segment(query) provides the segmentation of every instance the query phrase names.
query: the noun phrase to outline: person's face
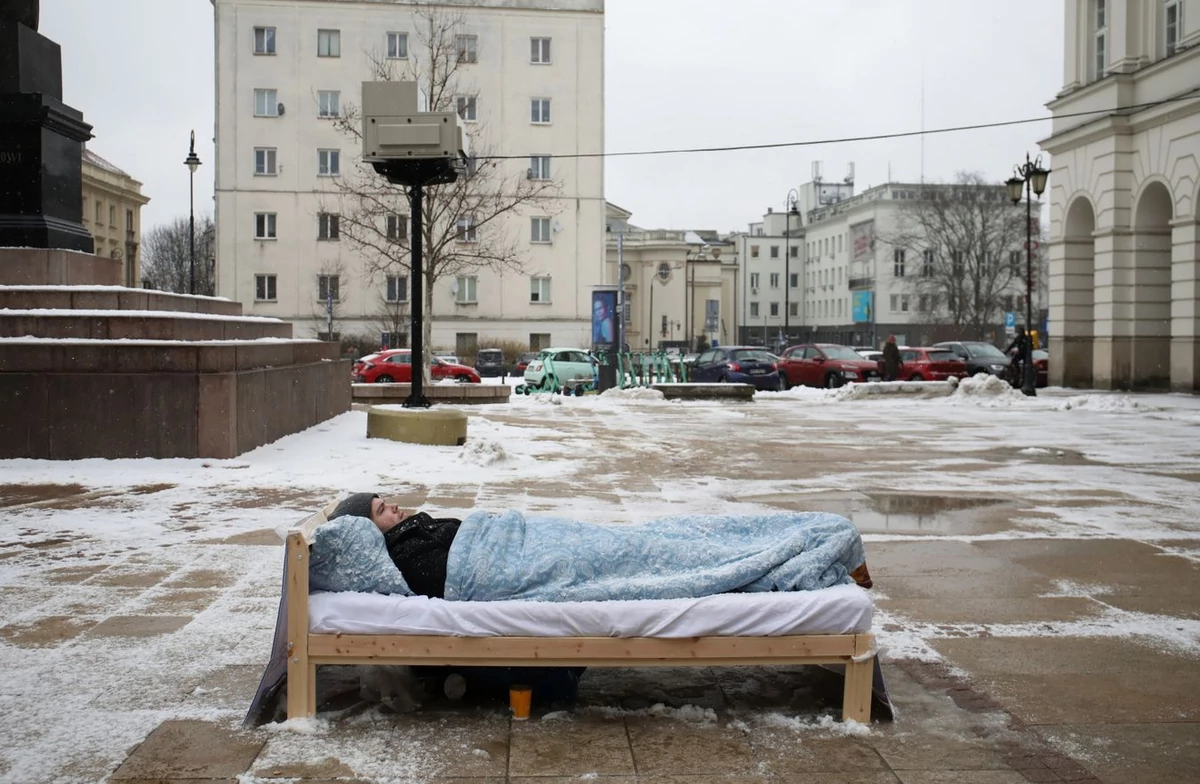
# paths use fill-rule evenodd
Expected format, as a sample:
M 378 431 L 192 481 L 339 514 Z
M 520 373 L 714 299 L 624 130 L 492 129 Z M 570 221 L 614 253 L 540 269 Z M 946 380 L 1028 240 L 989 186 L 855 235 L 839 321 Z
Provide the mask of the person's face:
M 382 532 L 386 532 L 399 523 L 402 519 L 402 515 L 397 504 L 388 504 L 380 498 L 372 499 L 371 512 L 371 519 Z
M 596 300 L 593 307 L 595 316 L 601 319 L 607 318 L 607 306 L 602 300 Z

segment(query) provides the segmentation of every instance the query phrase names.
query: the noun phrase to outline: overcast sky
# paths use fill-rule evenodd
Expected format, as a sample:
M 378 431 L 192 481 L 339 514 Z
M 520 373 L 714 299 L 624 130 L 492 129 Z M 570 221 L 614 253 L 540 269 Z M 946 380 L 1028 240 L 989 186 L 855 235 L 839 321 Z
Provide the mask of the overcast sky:
M 1044 104 L 1061 88 L 1063 9 L 1058 0 L 835 0 L 607 0 L 606 77 L 606 144 L 608 152 L 828 139 L 1049 116 Z M 196 176 L 197 213 L 212 213 L 213 151 L 213 11 L 209 0 L 41 0 L 41 32 L 63 46 L 64 98 L 95 126 L 91 148 L 141 181 L 152 200 L 142 214 L 146 229 L 188 212 L 187 136 L 194 127 L 202 166 Z M 769 206 L 782 210 L 789 189 L 811 179 L 811 162 L 822 160 L 826 179 L 840 179 L 853 160 L 858 190 L 891 179 L 916 182 L 922 175 L 922 144 L 916 138 L 772 150 L 609 159 L 605 197 L 633 212 L 632 222 L 644 227 L 742 230 Z M 928 136 L 924 146 L 924 178 L 946 181 L 962 170 L 980 171 L 999 182 L 1050 131 L 1048 121 L 1018 127 Z

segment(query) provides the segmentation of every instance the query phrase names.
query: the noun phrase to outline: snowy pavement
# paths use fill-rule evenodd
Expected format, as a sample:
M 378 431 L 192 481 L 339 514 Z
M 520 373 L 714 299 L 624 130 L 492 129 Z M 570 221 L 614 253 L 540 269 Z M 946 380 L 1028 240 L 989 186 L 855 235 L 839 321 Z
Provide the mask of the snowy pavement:
M 692 732 L 745 750 L 730 773 L 774 781 L 789 777 L 778 744 L 849 744 L 877 755 L 881 780 L 904 780 L 904 741 L 983 745 L 998 773 L 1017 765 L 996 749 L 1032 738 L 1106 780 L 1123 781 L 1134 765 L 1200 765 L 1200 711 L 1187 696 L 1200 686 L 1200 578 L 1200 398 L 1177 395 L 1129 395 L 1046 390 L 1032 400 L 995 383 L 966 382 L 950 397 L 864 395 L 856 388 L 759 393 L 753 403 L 669 401 L 644 391 L 575 398 L 514 396 L 509 405 L 469 407 L 468 444 L 446 449 L 365 439 L 366 413 L 358 410 L 231 460 L 0 460 L 0 707 L 9 718 L 0 754 L 0 781 L 119 781 L 167 774 L 138 760 L 178 728 L 231 733 L 243 755 L 218 774 L 247 783 L 288 777 L 418 781 L 440 774 L 513 782 L 524 776 L 646 776 L 675 773 L 661 733 Z M 824 718 L 837 712 L 771 672 L 726 671 L 668 686 L 648 674 L 587 673 L 581 711 L 518 727 L 487 709 L 401 718 L 370 709 L 307 728 L 312 732 L 236 731 L 269 650 L 278 596 L 281 549 L 273 530 L 293 523 L 342 490 L 376 490 L 408 506 L 457 513 L 473 508 L 548 511 L 595 522 L 630 524 L 677 512 L 823 510 L 848 514 L 863 531 L 878 605 L 876 624 L 900 714 L 895 724 L 850 728 Z M 609 758 L 524 764 L 520 749 L 581 733 L 593 740 L 619 734 Z M 983 705 L 966 709 L 949 698 L 968 686 Z

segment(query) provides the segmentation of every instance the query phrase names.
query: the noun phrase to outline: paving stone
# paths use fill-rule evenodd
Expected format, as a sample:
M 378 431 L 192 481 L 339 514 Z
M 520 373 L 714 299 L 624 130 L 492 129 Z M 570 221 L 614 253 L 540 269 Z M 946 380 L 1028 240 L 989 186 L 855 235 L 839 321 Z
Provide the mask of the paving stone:
M 568 718 L 522 722 L 513 721 L 512 726 L 508 765 L 510 776 L 537 776 L 632 775 L 636 773 L 624 719 L 585 716 Z
M 1195 781 L 1200 767 L 1200 723 L 1168 723 L 1137 724 L 1066 724 L 1038 727 L 1037 734 L 1062 751 L 1086 770 L 1105 782 L 1174 782 Z
M 96 625 L 95 620 L 62 616 L 46 616 L 27 623 L 7 625 L 0 628 L 0 636 L 14 645 L 24 648 L 53 648 L 75 639 Z
M 987 770 L 1009 770 L 1001 751 L 957 739 L 908 733 L 900 736 L 871 739 L 871 744 L 890 768 L 895 771 L 916 770 L 947 770 L 964 771 Z
M 156 585 L 171 574 L 170 570 L 162 569 L 141 569 L 119 566 L 115 566 L 99 573 L 90 579 L 86 580 L 86 584 L 93 585 L 103 585 L 121 587 L 130 587 L 147 588 Z
M 647 717 L 630 717 L 626 719 L 634 762 L 639 775 L 680 774 L 758 774 L 758 762 L 744 733 L 708 723 L 703 724 Z
M 1003 624 L 1066 621 L 1077 620 L 1102 614 L 1104 606 L 1084 597 L 1043 598 L 984 595 L 957 596 L 952 603 L 943 596 L 935 598 L 890 597 L 879 601 L 878 606 L 891 614 L 897 614 L 913 621 L 938 624 Z
M 245 733 L 239 733 L 208 722 L 185 720 L 163 722 L 141 743 L 112 776 L 113 781 L 148 779 L 152 780 L 223 779 L 235 778 L 246 771 L 263 746 L 263 741 Z
M 783 780 L 795 780 L 811 773 L 838 773 L 872 771 L 887 771 L 887 766 L 880 754 L 864 739 L 848 737 L 821 737 L 799 730 L 754 727 L 748 737 L 755 754 L 770 774 Z
M 1200 721 L 1200 707 L 1194 697 L 1200 687 L 1200 673 L 1175 673 L 1158 677 L 1141 671 L 1120 674 L 1032 676 L 981 676 L 974 679 L 979 688 L 991 695 L 1008 711 L 1025 723 L 1035 725 L 1075 724 L 1087 721 L 1101 721 L 1120 724 Z
M 1032 780 L 1019 772 L 1010 770 L 1004 771 L 993 770 L 959 771 L 897 771 L 896 775 L 903 784 L 1024 784 Z
M 92 627 L 87 634 L 91 637 L 148 637 L 171 633 L 182 628 L 192 621 L 192 616 L 168 616 L 129 615 L 110 617 Z

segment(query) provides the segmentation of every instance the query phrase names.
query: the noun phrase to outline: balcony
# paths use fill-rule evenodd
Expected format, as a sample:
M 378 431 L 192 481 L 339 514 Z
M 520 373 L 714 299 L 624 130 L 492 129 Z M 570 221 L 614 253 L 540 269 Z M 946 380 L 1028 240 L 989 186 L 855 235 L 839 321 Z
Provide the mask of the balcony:
M 874 280 L 873 277 L 852 277 L 848 279 L 848 286 L 851 291 L 869 289 L 873 287 Z

